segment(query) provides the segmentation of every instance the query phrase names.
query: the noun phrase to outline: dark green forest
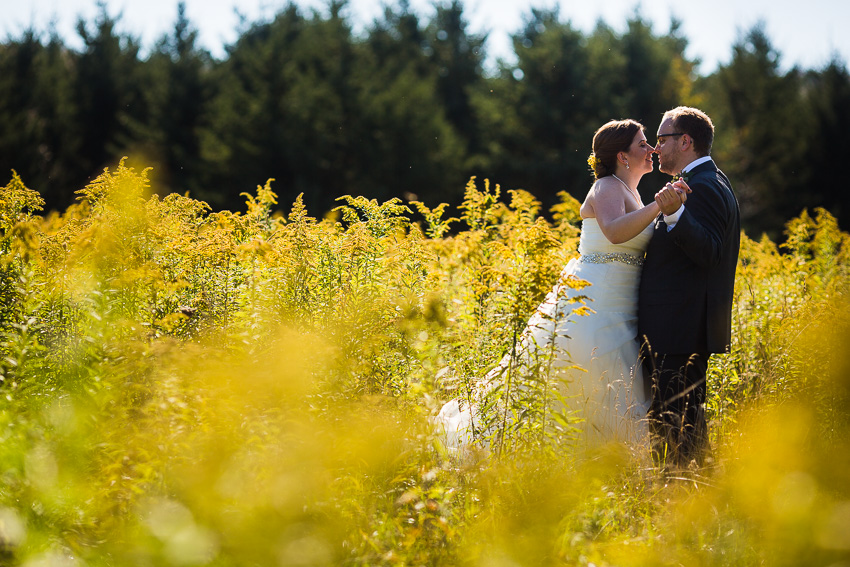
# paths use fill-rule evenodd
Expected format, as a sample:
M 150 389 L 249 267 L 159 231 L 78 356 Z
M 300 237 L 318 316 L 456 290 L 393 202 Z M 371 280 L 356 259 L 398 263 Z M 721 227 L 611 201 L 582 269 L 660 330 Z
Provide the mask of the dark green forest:
M 593 131 L 609 119 L 629 117 L 644 122 L 651 142 L 663 111 L 681 104 L 698 106 L 711 115 L 718 130 L 712 155 L 733 181 L 741 204 L 745 229 L 751 234 L 780 235 L 784 222 L 805 208 L 824 207 L 844 223 L 850 222 L 850 191 L 837 166 L 850 152 L 850 74 L 838 55 L 819 69 L 786 68 L 760 24 L 741 33 L 726 62 L 705 77 L 698 73 L 699 62 L 685 56 L 688 41 L 676 20 L 660 32 L 638 14 L 621 33 L 601 21 L 590 34 L 579 30 L 555 10 L 530 9 L 512 37 L 517 62 L 498 62 L 494 69 L 486 68 L 486 36 L 470 33 L 461 1 L 437 2 L 429 20 L 411 9 L 404 0 L 389 5 L 382 16 L 357 34 L 346 16 L 346 1 L 330 0 L 323 10 L 307 12 L 290 3 L 269 20 L 243 22 L 223 58 L 215 58 L 198 44 L 196 29 L 179 4 L 172 30 L 145 52 L 137 37 L 119 32 L 119 19 L 102 4 L 94 20 L 76 22 L 83 48 L 71 50 L 55 32 L 29 28 L 9 37 L 0 46 L 0 173 L 16 170 L 28 186 L 42 193 L 49 209 L 64 210 L 85 184 L 125 155 L 136 166 L 152 166 L 153 186 L 158 193 L 180 192 L 206 201 L 215 209 L 240 210 L 246 193 L 270 179 L 284 209 L 300 194 L 313 215 L 330 210 L 342 194 L 459 204 L 470 176 L 529 191 L 549 209 L 563 190 L 582 200 L 592 180 L 586 163 Z M 644 178 L 640 189 L 646 198 L 667 179 L 657 172 Z

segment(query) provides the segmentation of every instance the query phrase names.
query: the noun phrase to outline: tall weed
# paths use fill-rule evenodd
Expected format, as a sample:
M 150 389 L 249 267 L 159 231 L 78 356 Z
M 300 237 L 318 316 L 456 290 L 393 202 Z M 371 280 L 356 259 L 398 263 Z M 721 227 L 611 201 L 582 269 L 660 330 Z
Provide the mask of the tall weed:
M 445 218 L 446 207 L 414 203 L 423 226 L 405 204 L 346 196 L 327 218 L 310 217 L 301 198 L 280 213 L 271 180 L 246 197 L 246 212 L 216 212 L 186 195 L 150 196 L 147 173 L 120 163 L 81 191 L 79 202 L 60 214 L 38 217 L 42 201 L 15 174 L 0 198 L 0 551 L 6 565 L 477 565 L 761 565 L 837 564 L 848 559 L 848 391 L 848 237 L 824 209 L 790 220 L 783 245 L 743 237 L 737 281 L 732 350 L 710 361 L 709 409 L 716 468 L 665 475 L 632 448 L 614 444 L 580 452 L 569 442 L 577 417 L 563 412 L 550 357 L 522 358 L 524 325 L 578 247 L 578 203 L 565 193 L 547 222 L 530 193 L 512 190 L 503 202 L 500 186 L 470 180 L 457 218 Z M 495 408 L 480 429 L 491 449 L 472 450 L 462 460 L 449 458 L 436 441 L 429 420 L 445 401 L 457 396 Z M 481 399 L 482 378 L 502 361 L 509 374 Z

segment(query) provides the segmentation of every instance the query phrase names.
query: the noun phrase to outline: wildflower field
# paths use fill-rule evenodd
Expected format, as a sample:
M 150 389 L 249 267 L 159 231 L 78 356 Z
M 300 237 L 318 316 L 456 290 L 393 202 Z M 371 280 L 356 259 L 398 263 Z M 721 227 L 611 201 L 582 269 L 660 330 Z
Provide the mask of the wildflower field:
M 556 398 L 545 395 L 504 407 L 523 419 L 502 422 L 502 434 L 491 449 L 452 459 L 435 440 L 428 422 L 444 402 L 466 391 L 505 354 L 578 245 L 578 203 L 565 193 L 546 221 L 532 195 L 470 180 L 458 219 L 446 218 L 446 207 L 346 197 L 327 219 L 312 218 L 301 202 L 279 207 L 270 182 L 247 197 L 247 213 L 213 212 L 202 202 L 181 195 L 152 196 L 146 174 L 120 163 L 80 191 L 78 202 L 61 214 L 39 216 L 43 200 L 15 174 L 0 195 L 0 564 L 36 566 L 543 565 L 819 565 L 850 566 L 850 238 L 824 209 L 788 221 L 783 244 L 743 237 L 737 277 L 732 353 L 711 359 L 708 411 L 715 467 L 671 476 L 652 467 L 647 454 L 617 444 L 583 452 L 571 443 L 579 417 L 555 411 Z

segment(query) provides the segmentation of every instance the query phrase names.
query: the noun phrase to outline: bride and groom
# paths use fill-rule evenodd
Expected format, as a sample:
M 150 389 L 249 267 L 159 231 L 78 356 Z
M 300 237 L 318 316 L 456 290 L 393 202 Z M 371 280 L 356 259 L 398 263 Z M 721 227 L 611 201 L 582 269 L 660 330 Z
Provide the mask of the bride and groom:
M 686 467 L 693 459 L 701 465 L 708 447 L 705 407 L 707 361 L 712 353 L 727 352 L 731 339 L 731 309 L 740 235 L 739 208 L 729 181 L 709 156 L 715 130 L 709 116 L 694 108 L 679 107 L 664 113 L 653 146 L 647 142 L 644 126 L 634 120 L 610 121 L 595 132 L 589 161 L 596 179 L 581 207 L 582 227 L 578 258 L 569 261 L 555 287 L 530 318 L 516 352 L 509 354 L 481 380 L 478 397 L 452 400 L 443 407 L 436 421 L 444 428 L 449 448 L 464 446 L 481 434 L 482 393 L 497 388 L 517 360 L 529 360 L 535 353 L 548 352 L 555 356 L 550 365 L 566 377 L 562 382 L 562 400 L 583 418 L 583 432 L 589 442 L 616 440 L 634 442 L 648 434 L 655 462 Z M 641 178 L 653 170 L 652 154 L 658 154 L 659 170 L 678 177 L 656 193 L 654 200 L 644 206 L 636 189 Z M 570 311 L 580 295 L 592 299 L 590 315 L 578 317 Z M 572 284 L 577 278 L 592 284 L 586 290 Z

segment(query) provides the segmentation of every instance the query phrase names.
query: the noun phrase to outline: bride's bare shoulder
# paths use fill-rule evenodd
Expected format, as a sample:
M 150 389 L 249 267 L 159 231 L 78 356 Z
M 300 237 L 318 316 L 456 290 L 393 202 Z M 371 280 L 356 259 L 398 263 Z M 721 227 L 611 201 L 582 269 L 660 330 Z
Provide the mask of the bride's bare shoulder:
M 602 178 L 595 180 L 588 192 L 589 195 L 597 194 L 600 192 L 605 191 L 612 186 L 610 175 Z
M 593 200 L 603 199 L 622 198 L 622 187 L 620 183 L 611 176 L 606 176 L 595 181 L 588 195 Z
M 603 191 L 608 190 L 611 188 L 620 189 L 620 183 L 610 175 L 601 178 L 597 180 L 594 184 L 592 189 L 596 189 L 598 191 Z

